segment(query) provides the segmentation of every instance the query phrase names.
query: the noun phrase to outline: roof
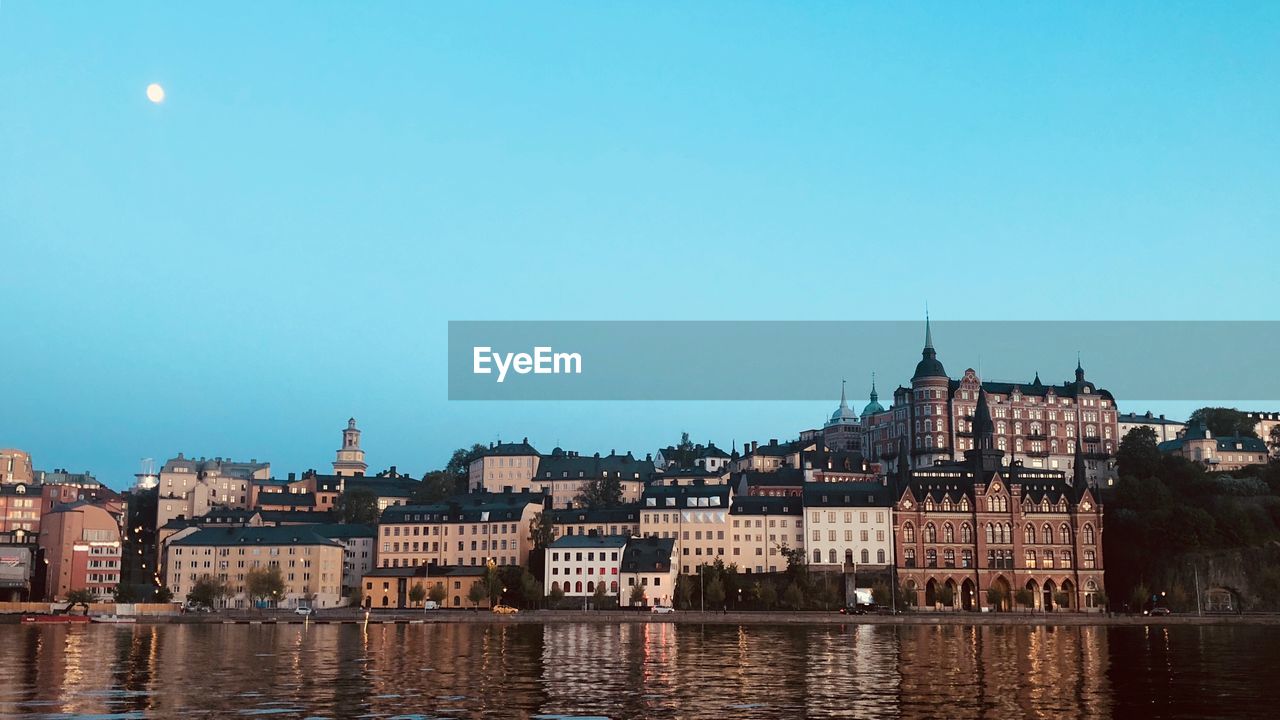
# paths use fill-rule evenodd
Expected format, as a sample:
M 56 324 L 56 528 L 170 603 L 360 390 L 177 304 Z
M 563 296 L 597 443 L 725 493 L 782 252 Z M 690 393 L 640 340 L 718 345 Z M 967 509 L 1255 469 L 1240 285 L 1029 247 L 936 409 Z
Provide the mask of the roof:
M 671 557 L 674 553 L 675 539 L 669 538 L 647 537 L 630 541 L 624 550 L 621 570 L 625 573 L 640 573 L 669 572 L 671 568 Z
M 980 386 L 989 393 L 1001 395 L 1011 395 L 1016 389 L 1022 396 L 1031 396 L 1046 397 L 1051 393 L 1058 397 L 1074 398 L 1081 394 L 1089 394 L 1108 399 L 1115 400 L 1108 390 L 1098 388 L 1090 381 L 1068 381 L 1058 385 L 1046 385 L 1038 382 L 1038 375 L 1032 382 L 1028 383 L 993 381 L 981 381 Z M 949 392 L 953 395 L 960 387 L 962 380 L 951 379 L 949 385 Z M 1088 393 L 1083 392 L 1088 387 Z
M 1001 479 L 1008 485 L 1020 485 L 1024 496 L 1036 503 L 1047 497 L 1052 504 L 1063 498 L 1069 503 L 1076 503 L 1086 490 L 1085 485 L 1075 486 L 1063 471 L 1039 468 L 1030 468 L 1017 463 L 993 471 L 976 469 L 972 462 L 966 460 L 932 465 L 911 470 L 909 479 L 901 494 L 909 491 L 916 500 L 923 502 L 927 497 L 940 504 L 945 498 L 957 503 L 961 497 L 968 497 L 971 503 L 975 502 L 975 484 L 989 485 L 993 480 Z
M 1167 418 L 1163 415 L 1156 416 L 1150 411 L 1142 414 L 1134 413 L 1117 413 L 1117 421 L 1121 423 L 1154 425 L 1177 425 L 1181 426 L 1187 424 L 1183 421 Z
M 595 479 L 611 477 L 627 480 L 635 480 L 648 481 L 655 471 L 654 463 L 650 459 L 638 460 L 628 451 L 624 456 L 612 452 L 606 456 L 582 456 L 575 453 L 567 453 L 557 448 L 557 452 L 541 458 L 536 479 L 545 480 L 570 479 Z
M 549 549 L 580 548 L 620 548 L 626 545 L 630 538 L 624 535 L 606 535 L 586 534 L 584 535 L 569 535 L 561 537 L 549 545 Z
M 739 495 L 734 498 L 730 510 L 730 515 L 803 515 L 803 502 L 797 497 L 744 496 Z
M 726 485 L 662 485 L 645 487 L 641 504 L 643 508 L 729 508 L 730 487 Z
M 837 451 L 816 450 L 801 452 L 801 466 L 805 467 L 805 463 L 810 463 L 810 467 L 814 470 L 837 472 L 868 473 L 872 472 L 869 461 L 860 452 L 852 451 Z
M 1223 452 L 1234 452 L 1267 453 L 1268 449 L 1264 441 L 1256 437 L 1232 435 L 1232 436 L 1179 438 L 1166 441 L 1159 443 L 1157 447 L 1162 452 L 1175 452 L 1181 450 L 1186 440 L 1200 440 L 1211 439 L 1216 441 L 1216 450 Z
M 380 523 L 484 522 L 518 521 L 529 504 L 543 505 L 546 495 L 539 492 L 521 492 L 501 493 L 479 492 L 456 495 L 439 502 L 427 505 L 399 505 L 386 508 L 381 517 Z
M 618 507 L 589 509 L 560 509 L 548 511 L 553 524 L 630 522 L 637 522 L 639 518 L 640 503 L 634 503 Z
M 461 577 L 479 577 L 485 575 L 487 568 L 483 566 L 454 566 L 432 565 L 420 565 L 416 566 L 384 567 L 375 568 L 364 573 L 362 577 L 420 577 L 424 578 Z
M 387 497 L 410 498 L 421 485 L 420 481 L 407 476 L 353 476 L 344 478 L 344 491 L 348 492 L 358 489 L 364 489 L 370 491 L 379 497 Z
M 326 523 L 311 525 L 300 525 L 292 526 L 293 530 L 310 531 L 327 538 L 335 540 L 358 538 L 376 538 L 376 530 L 373 526 L 359 524 Z
M 877 482 L 856 482 L 842 483 L 820 483 L 812 484 L 804 489 L 803 499 L 805 507 L 887 507 L 893 504 L 896 500 L 887 486 Z
M 329 513 L 324 511 L 290 510 L 258 510 L 263 521 L 279 525 L 315 524 L 323 522 L 331 517 Z
M 540 456 L 540 454 L 528 441 L 527 437 L 520 442 L 516 443 L 495 443 L 476 456 L 477 459 L 492 456 Z
M 173 542 L 170 545 L 214 546 L 263 545 L 331 546 L 341 547 L 339 544 L 303 526 L 281 526 L 279 527 L 235 527 L 202 529 Z
M 731 484 L 736 487 L 740 487 L 744 479 L 748 487 L 800 487 L 805 483 L 805 476 L 803 471 L 795 468 L 784 467 L 774 471 L 743 471 L 733 475 Z
M 312 493 L 271 492 L 259 494 L 257 498 L 258 505 L 276 506 L 313 507 L 316 503 L 316 496 Z

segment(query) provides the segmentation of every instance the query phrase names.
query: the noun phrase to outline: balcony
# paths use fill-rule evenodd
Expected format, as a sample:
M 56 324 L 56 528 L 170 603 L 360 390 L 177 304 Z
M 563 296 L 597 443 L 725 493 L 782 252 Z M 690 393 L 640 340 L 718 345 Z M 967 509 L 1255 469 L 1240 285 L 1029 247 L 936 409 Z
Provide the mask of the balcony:
M 1035 432 L 1027 434 L 1026 438 L 1030 440 L 1048 440 L 1047 436 L 1041 432 Z

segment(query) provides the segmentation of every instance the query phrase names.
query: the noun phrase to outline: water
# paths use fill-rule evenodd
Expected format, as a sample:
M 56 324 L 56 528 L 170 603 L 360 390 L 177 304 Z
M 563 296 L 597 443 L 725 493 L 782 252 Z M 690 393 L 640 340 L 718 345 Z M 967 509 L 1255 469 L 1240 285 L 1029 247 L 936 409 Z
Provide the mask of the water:
M 555 624 L 342 625 L 0 626 L 0 716 L 63 718 L 237 717 L 274 719 L 330 717 L 491 718 L 873 718 L 1275 717 L 1280 695 L 1272 674 L 1280 664 L 1280 628 L 1261 626 L 1082 627 L 813 625 L 809 626 L 636 624 Z

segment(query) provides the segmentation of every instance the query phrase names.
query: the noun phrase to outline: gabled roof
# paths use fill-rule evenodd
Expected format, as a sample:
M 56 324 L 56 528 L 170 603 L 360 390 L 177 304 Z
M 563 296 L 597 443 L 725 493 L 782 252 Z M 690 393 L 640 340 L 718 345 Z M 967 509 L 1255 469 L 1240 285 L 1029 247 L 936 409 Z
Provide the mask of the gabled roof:
M 624 551 L 621 570 L 625 573 L 646 573 L 667 572 L 671 571 L 671 558 L 674 552 L 675 538 L 646 537 L 633 540 L 627 544 Z
M 492 443 L 489 448 L 477 455 L 477 459 L 480 458 L 494 456 L 538 456 L 541 454 L 528 442 L 528 438 L 524 438 L 521 442 L 515 443 Z

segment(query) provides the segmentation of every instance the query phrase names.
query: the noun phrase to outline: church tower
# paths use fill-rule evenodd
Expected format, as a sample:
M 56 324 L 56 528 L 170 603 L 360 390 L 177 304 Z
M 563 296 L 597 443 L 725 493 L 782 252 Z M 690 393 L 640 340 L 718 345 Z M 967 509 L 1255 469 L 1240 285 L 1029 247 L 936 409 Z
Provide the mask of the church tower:
M 361 431 L 357 428 L 355 419 L 350 417 L 347 428 L 343 432 L 342 447 L 337 451 L 335 460 L 333 464 L 334 474 L 341 476 L 363 476 L 368 468 L 364 458 L 364 452 L 360 447 L 360 439 Z

